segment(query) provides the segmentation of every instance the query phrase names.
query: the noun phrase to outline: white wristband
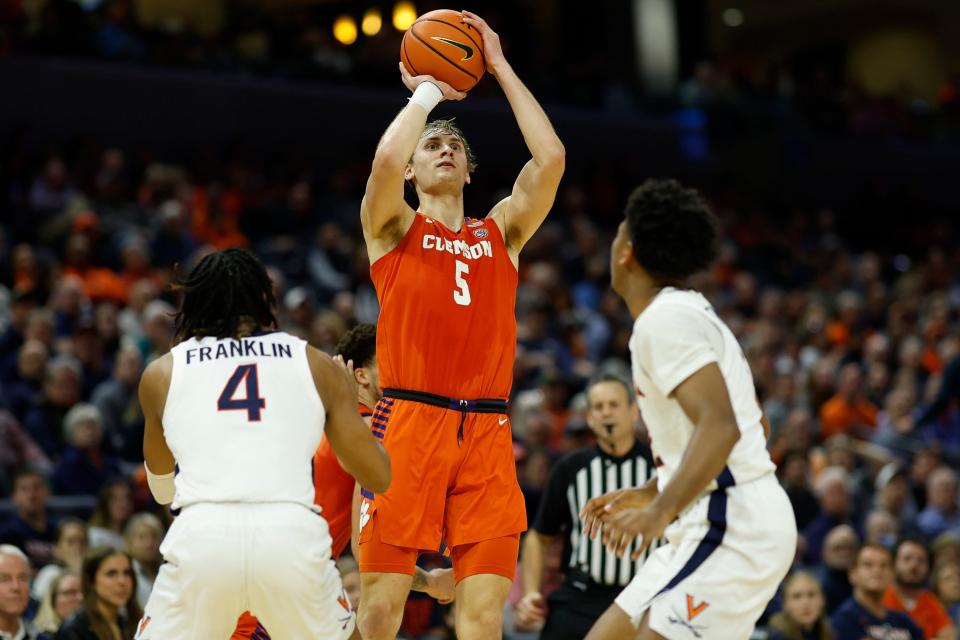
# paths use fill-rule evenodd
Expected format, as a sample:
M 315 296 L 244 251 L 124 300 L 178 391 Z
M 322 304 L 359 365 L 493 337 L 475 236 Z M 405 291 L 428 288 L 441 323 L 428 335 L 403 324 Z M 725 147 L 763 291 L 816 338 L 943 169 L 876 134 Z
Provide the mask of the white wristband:
M 432 110 L 441 100 L 443 96 L 442 92 L 436 84 L 428 81 L 420 83 L 410 98 L 411 103 L 419 105 L 429 114 Z
M 175 472 L 171 472 L 163 475 L 154 475 L 144 461 L 144 467 L 146 472 L 149 488 L 156 501 L 162 505 L 171 504 L 175 496 Z

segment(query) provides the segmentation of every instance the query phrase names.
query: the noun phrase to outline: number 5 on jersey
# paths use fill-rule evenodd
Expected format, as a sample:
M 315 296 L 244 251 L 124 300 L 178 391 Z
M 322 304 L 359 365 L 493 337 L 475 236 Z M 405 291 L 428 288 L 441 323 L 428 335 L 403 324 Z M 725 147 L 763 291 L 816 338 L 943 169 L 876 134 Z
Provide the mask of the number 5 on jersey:
M 468 284 L 462 275 L 469 274 L 469 267 L 467 263 L 457 260 L 456 263 L 456 269 L 455 280 L 457 288 L 453 293 L 453 297 L 456 303 L 463 306 L 467 306 L 471 304 L 471 296 Z
M 261 421 L 261 410 L 265 409 L 265 399 L 259 396 L 259 390 L 257 368 L 256 364 L 237 365 L 238 366 L 227 382 L 218 399 L 218 410 L 247 410 L 247 421 Z M 239 386 L 245 379 L 245 398 L 235 398 Z

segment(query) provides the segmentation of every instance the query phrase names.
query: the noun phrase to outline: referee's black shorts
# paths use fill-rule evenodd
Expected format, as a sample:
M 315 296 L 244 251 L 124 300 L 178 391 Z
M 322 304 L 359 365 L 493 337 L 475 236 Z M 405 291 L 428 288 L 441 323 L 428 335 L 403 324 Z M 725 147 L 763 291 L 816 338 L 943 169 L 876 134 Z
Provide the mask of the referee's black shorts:
M 548 615 L 539 640 L 583 640 L 596 621 L 610 606 L 622 589 L 618 587 L 604 587 L 589 583 L 585 589 L 577 588 L 585 583 L 568 579 L 547 598 L 549 610 Z

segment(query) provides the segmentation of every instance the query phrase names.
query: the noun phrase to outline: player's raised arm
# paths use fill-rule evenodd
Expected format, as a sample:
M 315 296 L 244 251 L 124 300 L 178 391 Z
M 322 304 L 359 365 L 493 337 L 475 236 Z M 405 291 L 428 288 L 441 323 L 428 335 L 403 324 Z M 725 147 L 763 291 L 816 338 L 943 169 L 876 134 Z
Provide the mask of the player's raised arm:
M 414 152 L 431 110 L 442 100 L 462 100 L 467 94 L 455 90 L 447 84 L 427 75 L 412 76 L 400 62 L 400 70 L 403 83 L 413 93 L 408 104 L 400 111 L 381 138 L 377 148 L 361 205 L 361 221 L 366 242 L 398 240 L 409 226 L 414 214 L 403 198 L 403 192 L 406 167 Z
M 389 458 L 383 448 L 376 440 L 356 410 L 356 389 L 347 372 L 326 355 L 309 346 L 307 350 L 309 364 L 314 382 L 323 402 L 327 415 L 325 431 L 330 444 L 344 468 L 351 475 L 363 486 L 377 493 L 385 492 L 390 484 L 392 475 Z
M 492 214 L 503 232 L 508 249 L 517 254 L 542 223 L 552 206 L 565 166 L 565 149 L 542 108 L 508 63 L 503 53 L 498 36 L 481 17 L 467 11 L 462 11 L 464 22 L 478 30 L 482 37 L 488 72 L 496 77 L 509 102 L 532 158 L 522 169 L 514 185 L 511 195 L 495 207 Z
M 159 504 L 168 504 L 173 501 L 174 491 L 175 459 L 166 442 L 163 430 L 162 419 L 172 371 L 172 357 L 168 354 L 149 364 L 143 372 L 138 390 L 139 398 L 145 421 L 143 449 L 146 471 L 151 492 Z

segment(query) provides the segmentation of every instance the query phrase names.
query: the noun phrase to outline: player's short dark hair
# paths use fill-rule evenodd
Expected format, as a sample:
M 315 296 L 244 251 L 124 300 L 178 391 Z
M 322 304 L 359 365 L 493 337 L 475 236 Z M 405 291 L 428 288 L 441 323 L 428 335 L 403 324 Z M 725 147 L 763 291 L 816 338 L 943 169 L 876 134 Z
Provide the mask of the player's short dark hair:
M 372 324 L 358 324 L 343 335 L 335 349 L 335 354 L 343 357 L 344 361 L 352 360 L 355 368 L 370 367 L 376 355 L 376 326 Z
M 628 230 L 635 257 L 642 267 L 656 279 L 666 282 L 682 281 L 692 274 L 709 266 L 716 256 L 719 223 L 703 198 L 696 190 L 685 187 L 675 180 L 648 179 L 633 191 L 628 199 L 625 212 Z
M 193 337 L 237 338 L 242 319 L 251 318 L 258 328 L 276 328 L 277 322 L 273 311 L 276 305 L 274 285 L 262 263 L 251 253 L 245 250 L 232 248 L 206 255 L 192 270 L 186 278 L 178 278 L 172 287 L 182 295 L 180 307 L 175 317 L 177 340 L 181 341 Z
M 923 549 L 928 565 L 932 564 L 931 561 L 931 552 L 925 540 L 916 536 L 908 536 L 899 537 L 894 546 L 892 552 L 893 558 L 896 559 L 902 547 L 908 544 L 913 544 Z
M 589 380 L 586 387 L 587 397 L 589 407 L 589 390 L 598 384 L 608 382 L 619 384 L 624 389 L 628 403 L 634 402 L 634 393 L 632 387 L 628 381 L 621 376 L 611 372 L 604 372 L 596 375 Z

